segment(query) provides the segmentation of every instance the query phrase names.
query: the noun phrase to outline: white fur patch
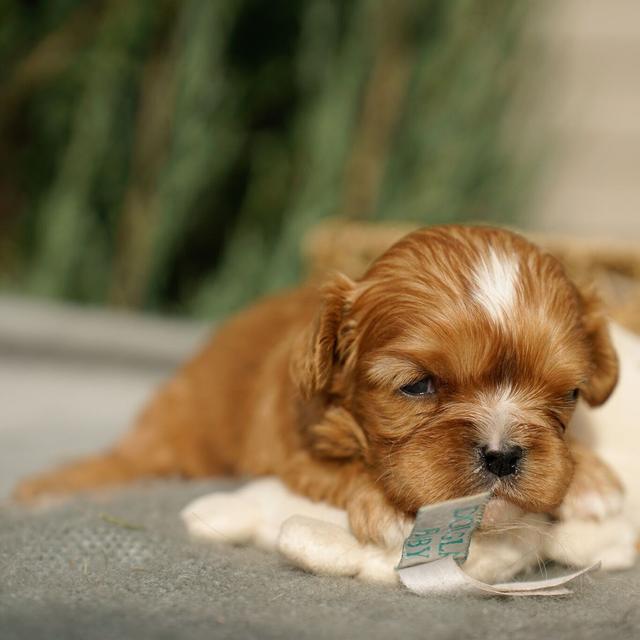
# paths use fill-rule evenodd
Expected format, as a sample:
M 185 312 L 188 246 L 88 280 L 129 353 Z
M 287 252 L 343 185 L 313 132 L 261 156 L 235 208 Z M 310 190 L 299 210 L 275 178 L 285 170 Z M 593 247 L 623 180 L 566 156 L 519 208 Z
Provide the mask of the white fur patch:
M 514 304 L 519 268 L 519 264 L 516 257 L 499 256 L 494 249 L 490 249 L 488 255 L 482 259 L 476 268 L 473 275 L 475 287 L 473 294 L 474 299 L 488 312 L 491 318 L 500 323 L 505 321 Z
M 561 521 L 554 526 L 551 535 L 544 537 L 544 556 L 557 562 L 572 566 L 584 566 L 600 561 L 604 570 L 617 570 L 630 568 L 634 565 L 637 554 L 635 547 L 637 533 L 629 520 L 621 515 L 600 521 L 574 519 L 565 522 Z
M 206 495 L 193 501 L 182 510 L 181 517 L 191 535 L 198 538 L 231 543 L 242 544 L 252 543 L 259 547 L 269 550 L 276 550 L 282 522 L 293 515 L 308 516 L 348 530 L 348 519 L 345 511 L 321 502 L 313 502 L 302 496 L 293 493 L 278 479 L 269 477 L 250 482 L 240 489 L 232 492 L 219 492 Z
M 500 450 L 506 438 L 509 427 L 514 422 L 514 415 L 517 414 L 518 408 L 517 404 L 513 398 L 513 390 L 510 384 L 498 388 L 495 393 L 489 396 L 484 394 L 480 397 L 478 405 L 482 412 L 482 416 L 479 422 L 482 426 L 482 432 L 489 449 L 496 450 Z

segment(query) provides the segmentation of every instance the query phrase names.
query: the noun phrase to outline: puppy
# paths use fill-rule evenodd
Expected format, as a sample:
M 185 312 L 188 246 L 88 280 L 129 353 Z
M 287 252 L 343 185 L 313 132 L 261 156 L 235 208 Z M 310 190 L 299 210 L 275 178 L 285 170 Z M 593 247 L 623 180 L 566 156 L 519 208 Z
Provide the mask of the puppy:
M 581 487 L 588 486 L 592 501 L 594 484 L 602 495 L 618 494 L 622 489 L 612 471 L 589 451 L 572 440 L 566 429 L 580 396 L 591 406 L 603 404 L 616 385 L 618 366 L 605 321 L 593 295 L 580 291 L 567 277 L 559 262 L 515 233 L 487 227 L 445 226 L 414 231 L 383 253 L 358 282 L 337 274 L 318 291 L 307 287 L 264 300 L 235 317 L 217 331 L 207 346 L 159 391 L 139 417 L 132 431 L 110 451 L 25 482 L 15 492 L 19 499 L 125 483 L 147 476 L 178 475 L 191 478 L 226 474 L 279 476 L 293 491 L 347 510 L 352 530 L 360 541 L 395 547 L 401 540 L 408 520 L 422 505 L 491 489 L 496 497 L 487 513 L 487 521 L 499 521 L 501 513 L 526 512 L 571 514 L 571 505 L 588 515 L 588 505 L 580 503 Z

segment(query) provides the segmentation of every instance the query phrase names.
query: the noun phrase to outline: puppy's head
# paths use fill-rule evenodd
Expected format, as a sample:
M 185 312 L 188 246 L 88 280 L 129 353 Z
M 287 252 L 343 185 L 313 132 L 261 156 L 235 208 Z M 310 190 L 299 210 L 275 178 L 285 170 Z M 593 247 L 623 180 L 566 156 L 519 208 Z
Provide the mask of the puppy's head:
M 409 235 L 381 256 L 358 283 L 339 276 L 325 287 L 323 305 L 313 326 L 298 347 L 293 372 L 304 397 L 326 407 L 326 418 L 310 426 L 310 445 L 321 455 L 343 458 L 361 456 L 391 501 L 404 511 L 414 511 L 424 504 L 457 497 L 492 488 L 495 494 L 529 511 L 549 511 L 561 503 L 572 476 L 573 463 L 566 444 L 566 429 L 580 395 L 591 405 L 603 404 L 617 382 L 617 361 L 595 299 L 580 292 L 566 276 L 559 262 L 514 233 L 490 228 L 450 226 L 420 230 Z

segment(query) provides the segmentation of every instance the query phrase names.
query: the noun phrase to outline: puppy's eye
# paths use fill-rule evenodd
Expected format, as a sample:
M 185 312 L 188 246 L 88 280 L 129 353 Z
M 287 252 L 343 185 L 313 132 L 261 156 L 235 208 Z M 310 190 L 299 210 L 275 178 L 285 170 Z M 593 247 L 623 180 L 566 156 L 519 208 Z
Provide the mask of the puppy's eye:
M 414 397 L 428 396 L 435 394 L 436 388 L 434 379 L 430 376 L 427 376 L 414 383 L 406 385 L 400 388 L 400 392 L 407 396 Z
M 580 392 L 579 388 L 574 388 L 568 395 L 568 399 L 572 402 L 576 402 L 579 398 Z

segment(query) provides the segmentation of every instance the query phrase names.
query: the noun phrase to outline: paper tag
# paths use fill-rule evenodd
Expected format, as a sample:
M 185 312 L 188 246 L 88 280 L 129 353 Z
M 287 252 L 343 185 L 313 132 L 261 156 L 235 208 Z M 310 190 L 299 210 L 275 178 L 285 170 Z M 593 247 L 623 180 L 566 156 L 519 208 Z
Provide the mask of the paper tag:
M 585 569 L 560 577 L 535 581 L 506 583 L 491 585 L 479 581 L 466 574 L 460 565 L 466 560 L 472 535 L 481 522 L 485 506 L 492 497 L 490 491 L 476 495 L 426 506 L 418 511 L 413 529 L 405 541 L 397 571 L 402 582 L 408 589 L 420 595 L 471 592 L 487 595 L 536 596 L 565 595 L 572 592 L 563 585 L 582 575 L 597 568 L 599 563 Z
M 431 562 L 443 558 L 451 557 L 462 561 L 466 560 L 472 534 L 481 521 L 485 506 L 491 497 L 490 491 L 471 496 L 422 507 L 417 513 L 413 529 L 403 544 L 402 556 L 398 568 L 399 569 Z

